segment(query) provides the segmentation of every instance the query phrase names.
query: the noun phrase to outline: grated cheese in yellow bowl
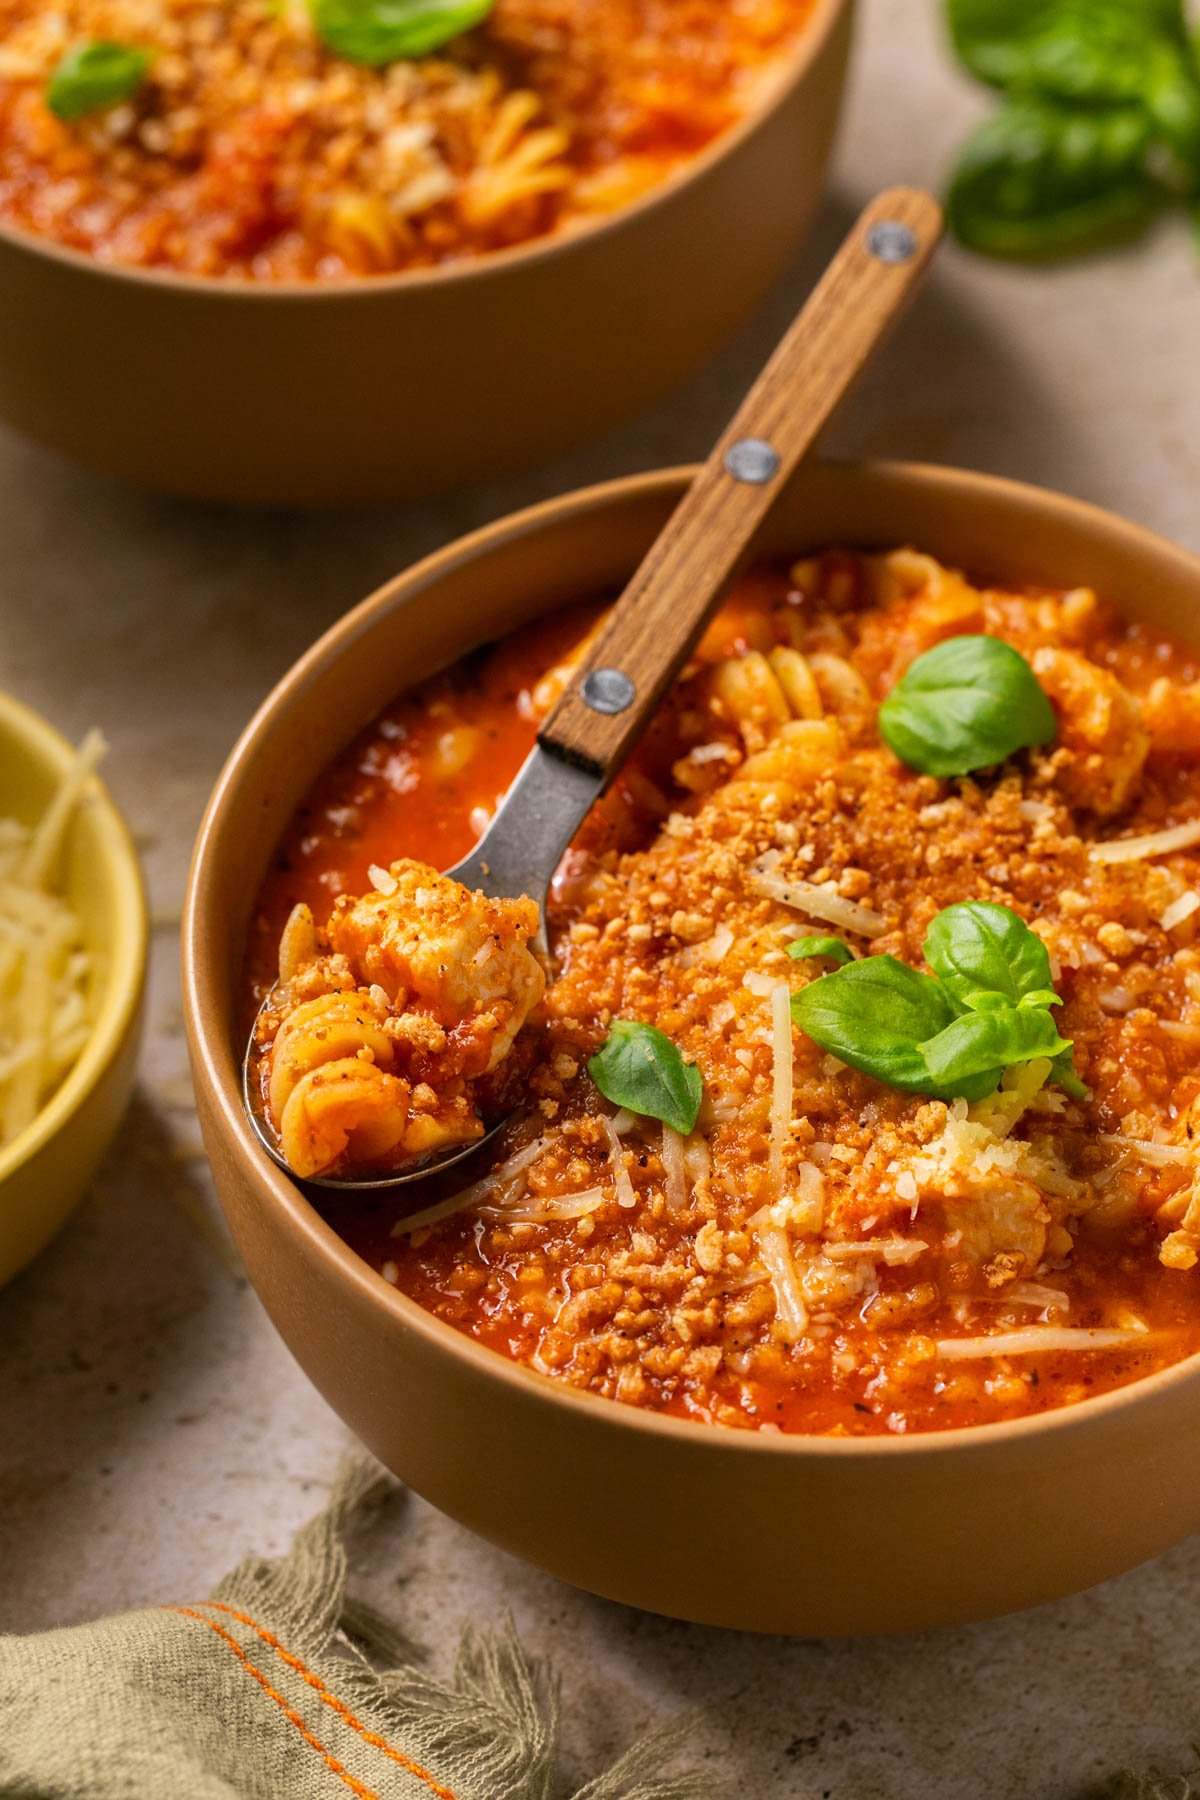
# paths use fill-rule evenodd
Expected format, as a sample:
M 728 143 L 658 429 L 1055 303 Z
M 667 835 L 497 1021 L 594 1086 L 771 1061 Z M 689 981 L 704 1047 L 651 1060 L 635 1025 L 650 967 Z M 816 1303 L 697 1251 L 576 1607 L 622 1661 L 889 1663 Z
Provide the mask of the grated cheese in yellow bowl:
M 99 731 L 89 732 L 37 825 L 32 829 L 11 818 L 0 817 L 0 1147 L 9 1144 L 30 1124 L 70 1070 L 85 1045 L 92 1024 L 95 958 L 86 945 L 82 921 L 67 900 L 53 890 L 53 881 L 65 839 L 88 776 L 101 759 L 106 745 Z

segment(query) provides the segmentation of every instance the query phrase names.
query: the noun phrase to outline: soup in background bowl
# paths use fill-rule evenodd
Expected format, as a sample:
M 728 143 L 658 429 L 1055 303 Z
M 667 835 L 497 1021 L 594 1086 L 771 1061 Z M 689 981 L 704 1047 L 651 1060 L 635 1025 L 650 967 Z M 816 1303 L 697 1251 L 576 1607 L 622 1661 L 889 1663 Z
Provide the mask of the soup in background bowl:
M 545 683 L 580 632 L 561 604 L 620 585 L 681 489 L 676 475 L 615 484 L 501 523 L 394 582 L 322 641 L 266 705 L 231 761 L 201 835 L 187 923 L 188 1009 L 205 1129 L 230 1217 L 257 1286 L 301 1361 L 369 1445 L 438 1504 L 518 1553 L 598 1591 L 684 1617 L 782 1631 L 905 1629 L 1033 1604 L 1128 1566 L 1196 1526 L 1187 1446 L 1197 1405 L 1187 1129 L 1193 753 L 1179 735 L 1196 671 L 1188 637 L 1200 576 L 1194 560 L 1128 525 L 1056 496 L 946 470 L 816 468 L 783 497 L 760 546 L 764 566 L 735 592 L 665 711 L 565 865 L 549 914 L 566 965 L 517 1041 L 535 1039 L 522 1096 L 544 1142 L 520 1169 L 411 1228 L 414 1203 L 309 1196 L 266 1160 L 239 1109 L 237 1067 L 256 980 L 270 982 L 281 923 L 298 898 L 321 917 L 340 890 L 386 902 L 395 858 L 453 861 L 532 734 Z M 972 1096 L 899 1092 L 790 1025 L 786 1002 L 883 953 L 927 983 L 929 929 L 956 904 L 1001 905 L 1040 948 L 1050 985 L 1027 998 L 1062 1028 Z M 1024 654 L 1056 721 L 998 773 L 953 780 L 905 769 L 877 740 L 875 707 L 921 651 L 985 632 Z M 616 1017 L 659 1023 L 704 1077 L 694 1133 L 614 1112 L 586 1068 Z M 780 1130 L 779 991 L 793 1060 L 788 1130 Z M 383 672 L 402 659 L 424 691 L 394 703 Z M 532 615 L 521 637 L 454 667 L 463 652 Z
M 842 92 L 851 21 L 850 0 L 763 0 L 732 10 L 701 0 L 501 0 L 477 29 L 426 54 L 375 66 L 322 43 L 317 24 L 347 11 L 329 0 L 277 10 L 249 0 L 228 21 L 204 5 L 82 0 L 55 14 L 8 0 L 0 88 L 0 413 L 22 431 L 100 468 L 174 493 L 262 504 L 359 504 L 464 485 L 595 435 L 669 389 L 703 361 L 761 297 L 801 240 L 818 201 Z M 109 40 L 127 64 L 128 94 L 67 119 L 52 111 L 57 81 L 79 53 Z
M 0 220 L 115 264 L 248 281 L 336 279 L 435 267 L 587 225 L 645 195 L 756 108 L 809 22 L 814 0 L 760 0 L 735 8 L 708 0 L 498 0 L 470 31 L 414 35 L 325 0 L 285 5 L 253 0 L 215 11 L 209 0 L 73 0 L 53 12 L 32 0 L 5 0 L 0 68 Z

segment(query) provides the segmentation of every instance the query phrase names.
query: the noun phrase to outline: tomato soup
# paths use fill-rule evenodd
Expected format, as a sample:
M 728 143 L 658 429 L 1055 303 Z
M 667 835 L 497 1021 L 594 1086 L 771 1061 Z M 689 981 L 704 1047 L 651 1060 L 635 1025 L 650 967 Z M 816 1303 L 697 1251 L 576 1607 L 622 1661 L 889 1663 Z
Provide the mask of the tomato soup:
M 739 1429 L 850 1435 L 919 1431 L 1013 1418 L 1087 1398 L 1175 1362 L 1200 1348 L 1200 1218 L 1193 1136 L 1200 1026 L 1200 657 L 1121 619 L 1092 591 L 997 589 L 905 550 L 870 556 L 836 552 L 752 571 L 737 585 L 610 793 L 595 807 L 559 870 L 547 906 L 552 966 L 523 1014 L 487 1016 L 516 1026 L 488 1099 L 508 1120 L 500 1141 L 434 1184 L 354 1199 L 311 1190 L 331 1223 L 384 1277 L 457 1330 L 562 1382 L 617 1401 Z M 531 625 L 400 697 L 321 778 L 277 851 L 253 926 L 246 982 L 247 1019 L 278 977 L 280 942 L 299 905 L 320 937 L 344 896 L 367 896 L 383 912 L 409 864 L 445 870 L 476 842 L 565 683 L 603 603 L 598 599 Z M 899 710 L 918 657 L 980 642 L 1015 671 L 1006 717 L 1033 708 L 1023 747 L 966 775 L 935 775 L 903 760 Z M 1001 1043 L 991 1082 L 957 1077 L 942 1037 L 943 1079 L 872 1073 L 879 1019 L 851 1025 L 840 1055 L 818 1019 L 868 964 L 951 1019 L 955 1038 Z M 616 1023 L 660 1032 L 700 1098 L 689 1128 L 610 1096 L 607 1068 Z M 990 991 L 970 992 L 935 946 L 964 918 L 1009 932 Z M 326 986 L 357 993 L 349 963 Z

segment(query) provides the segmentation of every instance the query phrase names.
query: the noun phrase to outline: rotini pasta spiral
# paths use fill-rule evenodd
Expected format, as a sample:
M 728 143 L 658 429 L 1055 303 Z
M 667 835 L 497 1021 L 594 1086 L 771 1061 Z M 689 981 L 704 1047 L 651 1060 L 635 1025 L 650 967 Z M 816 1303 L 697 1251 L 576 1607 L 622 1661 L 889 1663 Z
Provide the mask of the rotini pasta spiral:
M 766 651 L 750 650 L 741 655 L 723 658 L 713 666 L 708 677 L 710 693 L 719 711 L 736 725 L 748 753 L 758 752 L 793 721 L 818 722 L 830 715 L 846 715 L 869 711 L 873 705 L 869 689 L 859 672 L 845 659 L 830 652 L 803 653 L 793 646 L 781 645 Z
M 464 888 L 425 865 L 403 860 L 376 874 L 375 892 L 340 898 L 326 927 L 318 930 L 308 906 L 295 906 L 280 939 L 278 988 L 260 1027 L 260 1080 L 264 1103 L 289 1165 L 302 1177 L 413 1156 L 479 1137 L 483 1129 L 471 1084 L 499 1064 L 543 991 L 544 973 L 527 945 L 538 924 L 538 908 L 531 900 L 492 900 Z

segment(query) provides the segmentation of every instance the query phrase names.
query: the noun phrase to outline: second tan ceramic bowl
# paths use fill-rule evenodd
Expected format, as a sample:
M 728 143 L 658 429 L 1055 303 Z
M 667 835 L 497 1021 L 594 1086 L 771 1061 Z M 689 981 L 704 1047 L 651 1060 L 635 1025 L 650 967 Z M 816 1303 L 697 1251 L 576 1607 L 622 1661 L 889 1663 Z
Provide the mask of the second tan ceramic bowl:
M 771 1437 L 662 1418 L 572 1390 L 475 1344 L 395 1290 L 352 1253 L 261 1150 L 240 1109 L 238 991 L 247 918 L 274 845 L 315 776 L 394 694 L 479 643 L 574 596 L 622 583 L 664 522 L 685 481 L 674 471 L 596 488 L 505 520 L 445 550 L 379 591 L 326 635 L 268 699 L 230 758 L 201 828 L 184 922 L 186 1011 L 202 1126 L 227 1215 L 253 1283 L 294 1355 L 335 1409 L 386 1464 L 440 1508 L 510 1551 L 593 1592 L 681 1618 L 761 1631 L 836 1634 L 892 1632 L 967 1621 L 1052 1599 L 1133 1566 L 1200 1527 L 1200 1358 L 1103 1398 L 1019 1422 L 903 1438 L 856 1441 Z M 810 466 L 777 505 L 762 548 L 795 555 L 826 545 L 921 547 L 946 561 L 1003 581 L 1094 585 L 1128 612 L 1200 643 L 1200 561 L 1133 525 L 1048 492 L 947 469 Z
M 400 499 L 474 482 L 596 436 L 674 386 L 708 357 L 765 293 L 801 240 L 819 199 L 842 92 L 851 25 L 851 0 L 817 0 L 810 20 L 753 113 L 647 198 L 586 229 L 439 270 L 331 283 L 232 283 L 108 266 L 29 234 L 0 226 L 0 418 L 48 445 L 103 470 L 173 494 L 254 504 L 336 505 Z

